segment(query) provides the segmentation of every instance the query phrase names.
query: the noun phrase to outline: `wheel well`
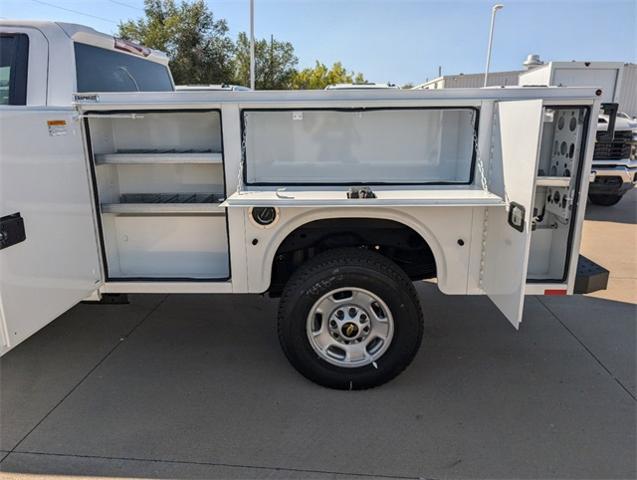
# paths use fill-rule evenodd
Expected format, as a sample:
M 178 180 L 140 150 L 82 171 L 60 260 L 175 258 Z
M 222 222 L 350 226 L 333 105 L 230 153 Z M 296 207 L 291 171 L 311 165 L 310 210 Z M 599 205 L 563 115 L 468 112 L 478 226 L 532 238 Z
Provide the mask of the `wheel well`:
M 301 264 L 314 256 L 327 250 L 343 247 L 358 247 L 373 250 L 394 261 L 413 281 L 436 277 L 436 263 L 431 249 L 425 240 L 413 229 L 397 221 L 372 218 L 334 218 L 314 221 L 301 226 L 289 234 L 279 246 L 274 257 L 269 293 L 274 297 L 280 295 L 288 279 Z

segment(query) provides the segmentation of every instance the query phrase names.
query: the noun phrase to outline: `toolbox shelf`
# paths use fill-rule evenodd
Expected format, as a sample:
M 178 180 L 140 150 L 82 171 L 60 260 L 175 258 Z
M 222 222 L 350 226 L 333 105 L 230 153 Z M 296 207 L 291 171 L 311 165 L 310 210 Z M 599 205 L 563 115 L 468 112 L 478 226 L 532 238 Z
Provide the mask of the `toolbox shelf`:
M 559 187 L 569 187 L 571 181 L 571 177 L 566 177 L 544 176 L 545 177 L 539 176 L 536 181 L 536 186 Z
M 113 204 L 102 204 L 101 209 L 102 213 L 107 214 L 174 214 L 203 213 L 221 215 L 225 215 L 225 209 L 220 207 L 218 203 L 200 203 L 196 204 L 180 203 L 167 203 L 159 204 L 137 203 L 117 203 Z
M 102 213 L 123 214 L 165 214 L 196 213 L 225 214 L 225 209 L 219 207 L 222 196 L 217 194 L 197 193 L 162 194 L 148 193 L 121 194 L 119 203 L 103 203 L 101 206 Z
M 177 151 L 171 152 L 163 152 L 142 151 L 138 152 L 120 152 L 105 154 L 96 154 L 95 161 L 97 165 L 106 165 L 110 164 L 119 165 L 144 165 L 167 164 L 222 164 L 222 154 L 219 152 L 181 152 Z

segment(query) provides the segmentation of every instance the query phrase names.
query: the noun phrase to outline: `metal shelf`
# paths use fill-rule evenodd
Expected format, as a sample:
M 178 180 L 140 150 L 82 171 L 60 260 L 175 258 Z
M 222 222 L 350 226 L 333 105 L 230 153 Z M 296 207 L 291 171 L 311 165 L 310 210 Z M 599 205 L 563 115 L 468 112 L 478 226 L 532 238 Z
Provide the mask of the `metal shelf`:
M 128 164 L 133 165 L 176 164 L 222 164 L 222 154 L 217 152 L 204 152 L 200 153 L 178 152 L 140 152 L 138 153 L 121 153 L 99 154 L 95 155 L 95 161 L 97 165 L 105 165 L 109 164 L 120 165 L 124 165 Z
M 126 214 L 131 215 L 138 214 L 142 215 L 153 214 L 189 214 L 193 213 L 200 214 L 225 215 L 225 208 L 219 207 L 220 203 L 109 203 L 101 205 L 101 211 L 105 214 Z
M 558 177 L 537 177 L 536 182 L 536 186 L 559 187 L 568 187 L 571 181 L 571 177 Z

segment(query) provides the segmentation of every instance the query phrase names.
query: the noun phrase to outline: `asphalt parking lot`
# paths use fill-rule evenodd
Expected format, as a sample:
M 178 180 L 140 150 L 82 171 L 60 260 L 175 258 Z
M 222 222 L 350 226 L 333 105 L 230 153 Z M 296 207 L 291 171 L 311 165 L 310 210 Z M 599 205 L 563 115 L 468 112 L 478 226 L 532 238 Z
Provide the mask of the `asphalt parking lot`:
M 609 290 L 589 296 L 561 297 L 527 297 L 522 328 L 516 333 L 486 297 L 446 297 L 428 282 L 417 285 L 426 314 L 426 339 L 413 365 L 397 379 L 381 388 L 360 392 L 331 391 L 308 382 L 289 366 L 279 348 L 275 328 L 276 301 L 256 296 L 132 296 L 130 305 L 78 305 L 3 358 L 0 365 L 0 470 L 5 478 L 29 478 L 52 475 L 151 478 L 341 478 L 356 476 L 413 478 L 636 478 L 636 416 L 637 192 L 633 192 L 616 207 L 589 207 L 582 252 L 613 271 Z

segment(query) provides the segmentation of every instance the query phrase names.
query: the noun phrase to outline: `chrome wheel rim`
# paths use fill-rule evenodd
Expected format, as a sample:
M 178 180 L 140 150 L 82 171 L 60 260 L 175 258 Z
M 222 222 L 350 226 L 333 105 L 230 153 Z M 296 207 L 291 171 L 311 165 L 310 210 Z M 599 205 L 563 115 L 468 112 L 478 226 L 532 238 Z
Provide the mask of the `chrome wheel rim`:
M 364 289 L 353 287 L 346 287 L 330 291 L 315 302 L 308 315 L 306 323 L 306 333 L 311 346 L 320 358 L 339 367 L 354 368 L 374 364 L 384 354 L 391 343 L 394 331 L 394 321 L 391 312 L 384 301 L 374 293 Z

